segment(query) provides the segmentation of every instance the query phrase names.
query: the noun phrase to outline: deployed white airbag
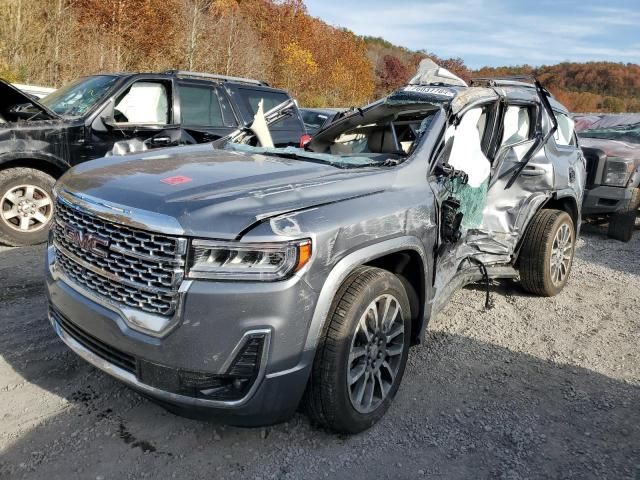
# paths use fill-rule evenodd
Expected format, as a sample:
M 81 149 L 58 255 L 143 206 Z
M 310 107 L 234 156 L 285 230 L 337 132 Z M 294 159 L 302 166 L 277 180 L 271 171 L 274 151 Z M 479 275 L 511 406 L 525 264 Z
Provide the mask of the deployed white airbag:
M 128 123 L 145 124 L 167 124 L 168 104 L 165 86 L 160 83 L 140 81 L 133 84 L 127 94 L 123 97 L 115 108 L 125 116 Z
M 467 112 L 462 118 L 458 126 L 449 126 L 445 134 L 445 142 L 453 135 L 454 139 L 448 163 L 456 169 L 464 171 L 468 176 L 468 185 L 475 188 L 479 188 L 489 176 L 490 172 L 490 163 L 482 151 L 481 146 L 481 142 L 482 132 L 479 132 L 478 126 L 482 113 L 482 109 L 478 108 L 474 108 Z
M 256 136 L 262 147 L 269 148 L 273 148 L 274 146 L 270 132 L 264 116 L 264 109 L 263 105 L 265 100 L 261 99 L 258 104 L 257 110 L 255 114 L 253 122 L 250 128 L 251 130 Z

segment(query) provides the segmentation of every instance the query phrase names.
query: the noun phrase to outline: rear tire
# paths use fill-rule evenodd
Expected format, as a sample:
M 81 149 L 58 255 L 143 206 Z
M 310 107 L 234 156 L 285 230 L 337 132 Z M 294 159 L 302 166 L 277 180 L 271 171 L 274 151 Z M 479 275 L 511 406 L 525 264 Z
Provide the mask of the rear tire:
M 629 242 L 632 238 L 635 226 L 637 211 L 640 206 L 640 188 L 634 189 L 631 197 L 624 211 L 619 212 L 612 215 L 609 220 L 608 233 L 608 237 L 614 239 L 624 242 Z
M 360 432 L 374 425 L 387 411 L 400 385 L 406 365 L 411 335 L 410 304 L 404 287 L 399 278 L 386 270 L 370 267 L 360 267 L 349 276 L 338 291 L 334 300 L 331 312 L 318 347 L 304 401 L 308 415 L 315 422 L 333 431 L 352 434 Z
M 0 171 L 0 242 L 12 246 L 21 246 L 34 245 L 46 241 L 53 213 L 53 201 L 52 191 L 55 179 L 49 175 L 39 170 L 19 167 Z
M 540 296 L 553 296 L 561 292 L 566 284 L 571 270 L 575 246 L 575 228 L 571 218 L 565 211 L 545 209 L 537 212 L 531 221 L 524 238 L 519 258 L 519 268 L 521 284 L 525 290 Z

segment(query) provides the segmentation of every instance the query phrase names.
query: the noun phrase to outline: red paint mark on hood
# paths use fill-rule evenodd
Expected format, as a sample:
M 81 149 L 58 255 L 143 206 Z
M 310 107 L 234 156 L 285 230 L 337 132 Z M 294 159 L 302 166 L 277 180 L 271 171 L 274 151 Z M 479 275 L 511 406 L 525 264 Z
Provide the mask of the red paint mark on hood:
M 172 185 L 176 185 L 191 182 L 192 178 L 185 176 L 171 176 L 173 177 L 168 177 L 161 180 L 160 181 L 166 184 Z

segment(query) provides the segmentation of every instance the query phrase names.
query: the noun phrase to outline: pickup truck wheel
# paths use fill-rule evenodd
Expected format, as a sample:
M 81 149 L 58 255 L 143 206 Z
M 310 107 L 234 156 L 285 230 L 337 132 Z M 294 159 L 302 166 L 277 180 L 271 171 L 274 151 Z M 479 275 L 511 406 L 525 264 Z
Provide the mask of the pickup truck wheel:
M 631 197 L 624 211 L 619 212 L 612 215 L 609 220 L 608 233 L 608 237 L 624 242 L 628 242 L 631 240 L 635 226 L 637 211 L 640 206 L 640 188 L 634 189 Z
M 38 244 L 47 240 L 48 229 L 53 213 L 52 189 L 55 182 L 54 178 L 39 170 L 28 168 L 10 168 L 0 172 L 0 242 L 13 246 L 21 246 Z
M 542 296 L 553 296 L 559 293 L 567 283 L 573 260 L 575 244 L 575 231 L 572 219 L 565 211 L 545 209 L 537 212 L 531 221 L 524 238 L 519 258 L 519 270 L 521 283 L 524 289 L 532 293 Z
M 360 267 L 349 276 L 336 294 L 331 312 L 317 351 L 305 399 L 307 410 L 312 420 L 334 431 L 353 434 L 369 428 L 381 418 L 389 407 L 399 387 L 406 365 L 411 335 L 410 305 L 404 286 L 398 277 L 388 271 L 371 267 Z

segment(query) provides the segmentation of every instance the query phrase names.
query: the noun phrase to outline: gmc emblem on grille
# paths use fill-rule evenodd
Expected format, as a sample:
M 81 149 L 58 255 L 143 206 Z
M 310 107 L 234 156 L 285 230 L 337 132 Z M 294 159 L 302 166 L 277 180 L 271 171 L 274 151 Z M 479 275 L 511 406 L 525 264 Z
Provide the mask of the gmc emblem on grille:
M 77 229 L 66 226 L 64 229 L 64 235 L 67 240 L 74 245 L 82 249 L 90 252 L 99 257 L 104 258 L 108 257 L 108 251 L 109 243 L 107 239 L 87 233 Z

